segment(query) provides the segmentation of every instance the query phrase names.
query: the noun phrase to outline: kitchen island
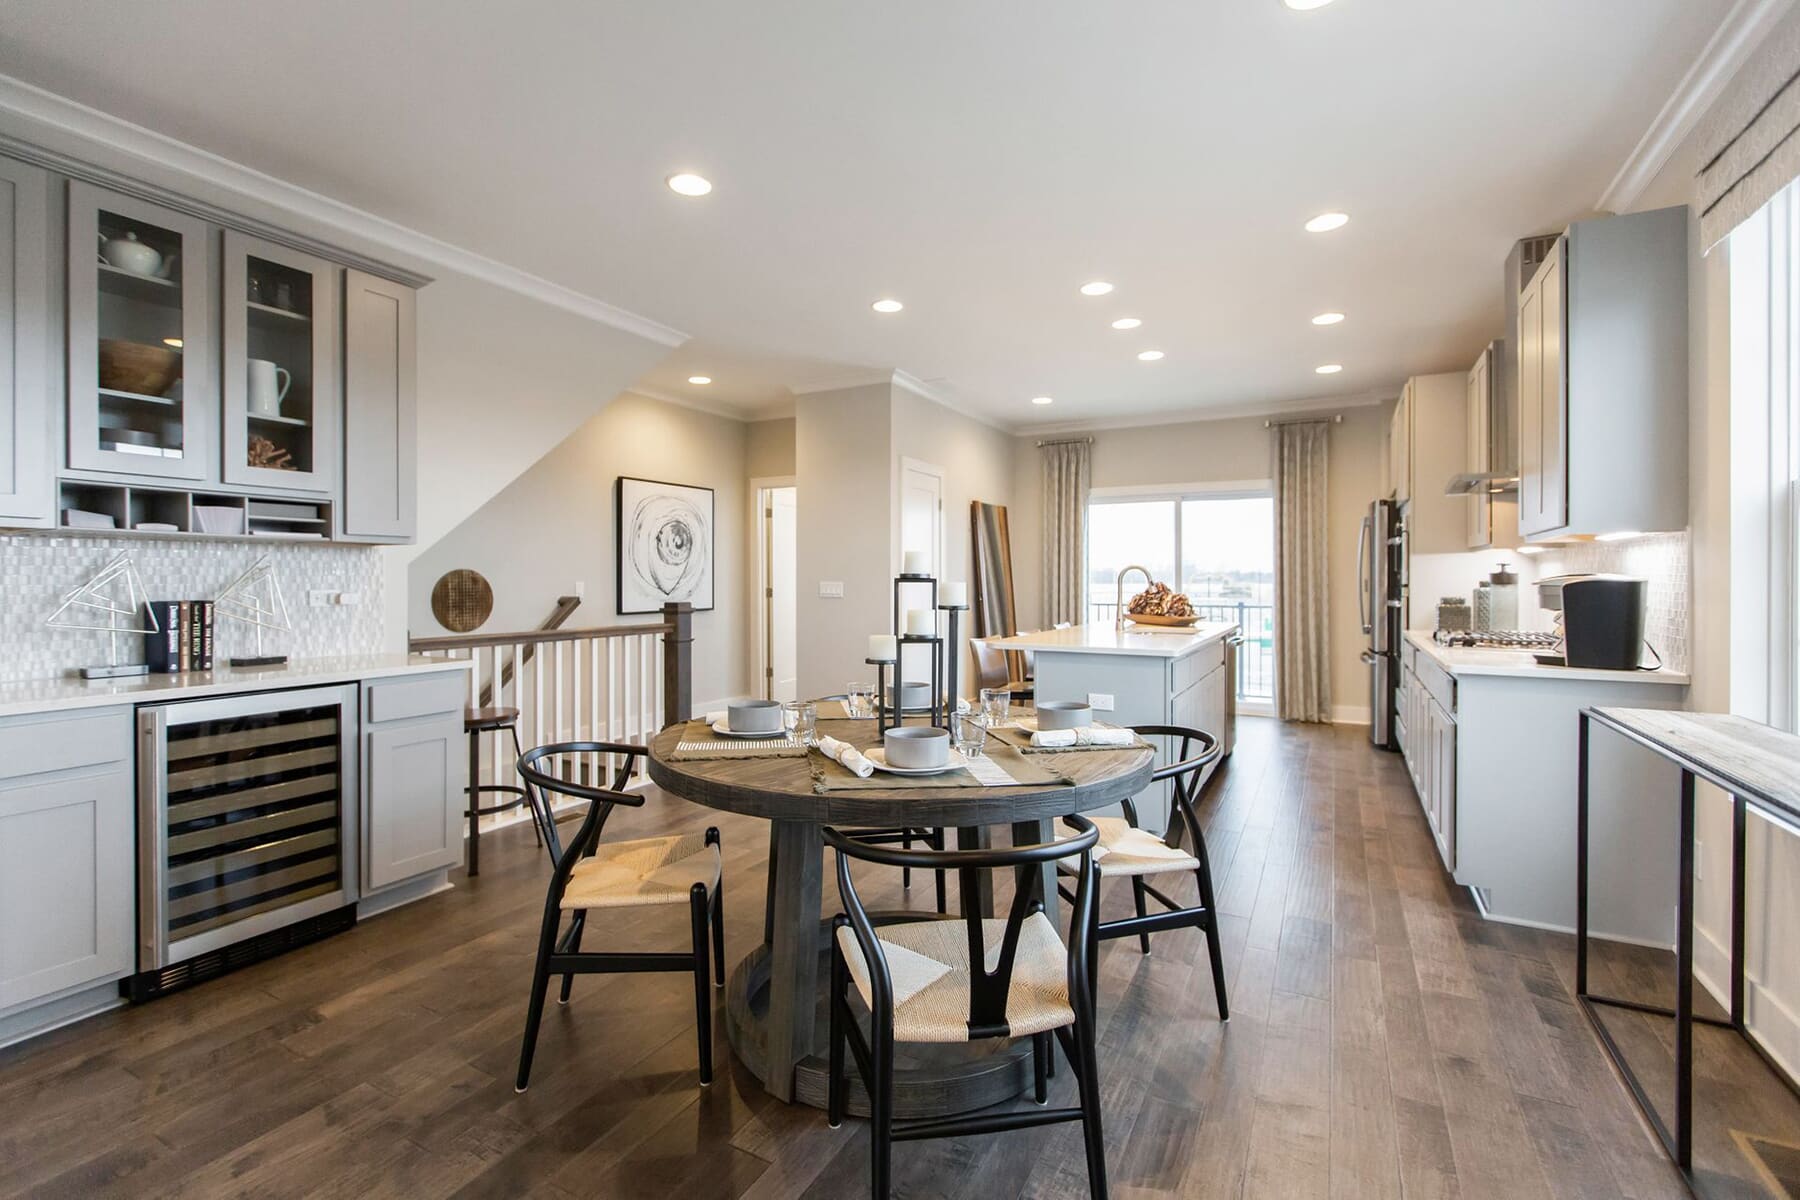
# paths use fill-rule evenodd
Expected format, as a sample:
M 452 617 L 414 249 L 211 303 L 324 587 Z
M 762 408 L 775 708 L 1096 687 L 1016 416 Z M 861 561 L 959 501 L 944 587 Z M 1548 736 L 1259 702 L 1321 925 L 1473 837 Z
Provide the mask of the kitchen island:
M 1233 672 L 1227 666 L 1229 643 L 1240 634 L 1238 624 L 1215 622 L 1180 628 L 1091 624 L 988 640 L 988 644 L 1003 650 L 1032 652 L 1035 662 L 1035 699 L 1085 701 L 1092 705 L 1096 719 L 1123 726 L 1170 724 L 1199 729 L 1222 738 L 1229 753 L 1235 716 Z M 1140 795 L 1139 814 L 1143 826 L 1162 833 L 1168 814 L 1165 784 L 1154 784 Z

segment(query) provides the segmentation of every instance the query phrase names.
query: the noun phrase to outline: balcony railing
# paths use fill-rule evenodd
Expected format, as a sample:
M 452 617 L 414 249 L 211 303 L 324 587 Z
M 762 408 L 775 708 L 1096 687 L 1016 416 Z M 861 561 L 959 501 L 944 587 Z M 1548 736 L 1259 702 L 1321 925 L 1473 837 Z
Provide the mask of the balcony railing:
M 1225 622 L 1238 624 L 1245 640 L 1238 652 L 1236 694 L 1241 700 L 1268 701 L 1273 700 L 1274 655 L 1273 605 L 1240 601 L 1202 601 L 1193 605 L 1202 622 Z M 1097 624 L 1107 624 L 1115 621 L 1117 606 L 1113 600 L 1089 602 L 1089 622 Z

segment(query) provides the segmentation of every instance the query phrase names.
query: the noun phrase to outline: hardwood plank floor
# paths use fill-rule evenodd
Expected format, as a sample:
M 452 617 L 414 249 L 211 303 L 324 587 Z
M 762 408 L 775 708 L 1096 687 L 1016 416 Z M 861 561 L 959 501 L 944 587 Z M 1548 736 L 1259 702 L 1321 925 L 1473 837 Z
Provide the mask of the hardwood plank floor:
M 511 1090 L 546 866 L 524 827 L 486 837 L 482 877 L 330 940 L 159 1002 L 107 1015 L 0 1053 L 0 1196 L 591 1196 L 834 1200 L 865 1192 L 868 1143 L 859 1121 L 833 1132 L 817 1110 L 774 1103 L 732 1060 L 718 1024 L 718 1082 L 698 1088 L 687 976 L 583 977 L 570 1004 L 547 1013 L 530 1092 Z M 1486 923 L 1443 872 L 1398 758 L 1369 748 L 1363 729 L 1298 727 L 1245 719 L 1238 751 L 1205 805 L 1234 1020 L 1217 1021 L 1204 945 L 1191 931 L 1159 935 L 1145 958 L 1131 939 L 1105 943 L 1100 968 L 1100 1052 L 1112 1192 L 1119 1197 L 1674 1197 L 1686 1195 L 1572 1001 L 1572 939 Z M 916 1197 L 1085 1196 L 1079 1132 L 1070 1126 L 896 1147 L 896 1194 Z M 761 934 L 767 825 L 656 796 L 644 809 L 614 814 L 612 836 L 723 828 L 729 958 L 740 958 Z M 589 930 L 589 945 L 681 948 L 686 910 Z M 896 872 L 870 872 L 872 903 L 929 905 L 929 881 L 903 896 Z M 1623 988 L 1655 981 L 1655 971 L 1621 954 L 1606 961 Z M 1632 1045 L 1656 1054 L 1667 1033 L 1633 1017 Z M 1114 885 L 1104 895 L 1108 916 L 1130 912 L 1130 888 Z M 1054 1081 L 1055 1103 L 1074 1103 L 1066 1066 Z

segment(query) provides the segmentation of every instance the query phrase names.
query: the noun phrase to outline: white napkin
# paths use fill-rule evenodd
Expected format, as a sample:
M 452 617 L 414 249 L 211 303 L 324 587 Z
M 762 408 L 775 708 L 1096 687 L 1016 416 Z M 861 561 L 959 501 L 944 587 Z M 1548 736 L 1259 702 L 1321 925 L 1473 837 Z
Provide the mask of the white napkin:
M 1035 732 L 1031 735 L 1031 746 L 1041 748 L 1061 748 L 1083 746 L 1105 746 L 1128 747 L 1135 744 L 1136 736 L 1131 730 L 1091 727 Z
M 823 754 L 844 766 L 860 778 L 869 778 L 874 772 L 874 764 L 852 745 L 827 735 L 819 738 L 816 746 Z

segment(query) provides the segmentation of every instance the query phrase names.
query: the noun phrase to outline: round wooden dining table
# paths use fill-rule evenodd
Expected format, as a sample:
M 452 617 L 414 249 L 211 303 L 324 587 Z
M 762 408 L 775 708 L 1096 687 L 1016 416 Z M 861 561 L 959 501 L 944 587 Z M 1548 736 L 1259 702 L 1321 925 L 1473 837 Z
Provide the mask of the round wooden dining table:
M 1056 817 L 1107 807 L 1142 791 L 1151 781 L 1155 755 L 1149 747 L 1030 755 L 1030 761 L 1073 781 L 1025 786 L 858 787 L 853 790 L 816 790 L 813 767 L 820 757 L 671 758 L 693 725 L 666 728 L 651 744 L 647 768 L 654 783 L 672 794 L 712 808 L 770 821 L 768 906 L 763 943 L 738 963 L 727 984 L 727 1033 L 735 1055 L 776 1098 L 825 1108 L 827 1089 L 825 982 L 828 978 L 830 921 L 822 912 L 823 828 L 955 828 L 959 847 L 985 846 L 994 828 L 1008 827 L 1015 845 L 1051 841 Z M 965 1112 L 1015 1097 L 1031 1085 L 1030 1039 L 949 1045 L 896 1046 L 894 1116 L 914 1118 Z M 880 744 L 874 720 L 819 719 L 819 732 L 865 749 Z M 1054 864 L 1040 868 L 1046 908 L 1054 915 L 1057 898 Z M 853 1070 L 851 1111 L 866 1112 L 866 1100 Z M 992 892 L 960 899 L 992 915 Z M 907 920 L 936 915 L 907 912 Z

